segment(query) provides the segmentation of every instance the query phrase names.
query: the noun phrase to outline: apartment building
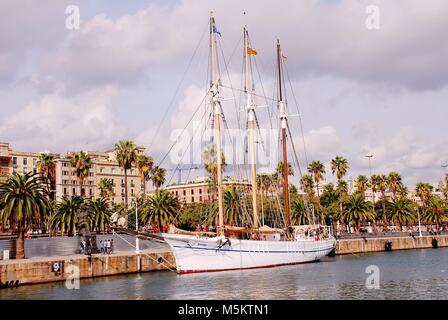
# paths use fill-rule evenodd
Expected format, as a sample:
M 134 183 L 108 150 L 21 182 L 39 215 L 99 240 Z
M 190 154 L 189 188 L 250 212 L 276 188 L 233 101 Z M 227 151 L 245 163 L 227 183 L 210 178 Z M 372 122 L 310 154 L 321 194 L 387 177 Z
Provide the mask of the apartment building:
M 40 153 L 26 152 L 13 150 L 9 145 L 9 143 L 4 143 L 0 142 L 0 174 L 4 176 L 16 172 L 22 174 L 31 172 L 36 173 L 38 172 L 38 167 L 37 165 Z
M 205 203 L 211 200 L 211 197 L 209 183 L 206 178 L 199 178 L 194 181 L 186 183 L 167 186 L 165 189 L 177 197 L 180 202 L 184 204 L 199 203 Z M 223 189 L 231 187 L 238 187 L 247 188 L 250 192 L 251 188 L 251 184 L 247 181 L 241 181 L 228 177 L 223 180 Z
M 75 169 L 70 166 L 70 162 L 68 156 L 56 159 L 56 198 L 59 199 L 64 196 L 83 195 L 89 197 L 96 197 L 100 196 L 101 190 L 97 187 L 102 178 L 107 178 L 113 180 L 113 190 L 110 198 L 113 204 L 125 203 L 125 179 L 124 170 L 119 166 L 114 150 L 103 152 L 87 152 L 92 160 L 92 167 L 87 178 L 81 187 L 76 176 Z M 142 182 L 137 168 L 134 166 L 127 172 L 128 178 L 128 203 L 137 196 L 141 196 L 143 189 Z M 142 147 L 138 147 L 138 153 L 143 153 L 145 149 Z

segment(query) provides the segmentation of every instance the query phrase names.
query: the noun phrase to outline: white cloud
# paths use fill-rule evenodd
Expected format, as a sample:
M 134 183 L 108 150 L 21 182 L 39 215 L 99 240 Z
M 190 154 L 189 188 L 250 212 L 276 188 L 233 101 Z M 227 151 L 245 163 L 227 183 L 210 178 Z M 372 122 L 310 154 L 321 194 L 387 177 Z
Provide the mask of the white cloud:
M 40 151 L 44 149 L 59 152 L 69 151 L 75 149 L 103 149 L 109 147 L 123 135 L 123 131 L 117 123 L 109 108 L 110 102 L 116 91 L 108 87 L 103 89 L 86 92 L 75 96 L 69 97 L 58 94 L 47 95 L 36 101 L 31 102 L 22 110 L 3 120 L 0 124 L 0 134 L 2 138 L 11 141 L 13 148 L 17 150 L 29 150 Z

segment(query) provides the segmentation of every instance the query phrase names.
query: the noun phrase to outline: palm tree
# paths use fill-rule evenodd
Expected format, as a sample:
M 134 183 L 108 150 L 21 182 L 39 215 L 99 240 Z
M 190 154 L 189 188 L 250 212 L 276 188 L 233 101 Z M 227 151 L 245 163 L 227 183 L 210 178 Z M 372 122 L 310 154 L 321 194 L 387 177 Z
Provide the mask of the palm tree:
M 374 214 L 370 210 L 370 204 L 365 200 L 364 196 L 360 193 L 353 193 L 345 202 L 345 206 L 344 217 L 345 221 L 353 221 L 355 226 L 355 232 L 359 234 L 360 223 L 365 221 L 372 220 L 375 218 Z
M 146 186 L 149 179 L 152 167 L 154 162 L 152 157 L 142 154 L 141 154 L 137 156 L 137 167 L 139 171 L 142 185 L 143 187 L 143 197 L 146 197 Z
M 297 195 L 292 197 L 291 206 L 291 223 L 294 225 L 306 225 L 310 223 L 308 215 L 307 206 L 305 199 L 301 196 Z
M 223 194 L 224 214 L 225 223 L 232 225 L 234 221 L 236 221 L 241 215 L 241 196 L 238 191 L 235 187 L 231 187 L 226 189 Z
M 398 197 L 387 203 L 388 210 L 391 221 L 399 225 L 400 231 L 404 230 L 402 228 L 403 224 L 408 225 L 408 223 L 414 222 L 416 217 L 415 216 L 415 206 L 413 202 L 409 199 L 404 197 Z
M 52 210 L 48 198 L 48 184 L 46 179 L 36 174 L 30 173 L 22 175 L 14 173 L 8 177 L 6 181 L 0 184 L 0 219 L 2 225 L 8 224 L 13 229 L 17 230 L 18 234 L 16 242 L 16 258 L 21 259 L 25 258 L 24 238 L 24 234 L 26 230 L 41 225 L 45 220 L 46 215 Z
M 93 230 L 104 233 L 110 226 L 110 222 L 112 213 L 111 204 L 109 200 L 104 198 L 98 198 L 94 199 L 90 199 L 87 205 L 91 225 Z
M 132 141 L 126 140 L 121 140 L 115 145 L 114 149 L 116 153 L 117 160 L 119 164 L 124 170 L 125 182 L 125 208 L 127 213 L 128 207 L 128 184 L 127 182 L 128 178 L 127 174 L 129 169 L 130 170 L 137 159 L 137 147 Z M 127 224 L 127 215 L 126 217 L 126 226 Z
M 347 172 L 349 167 L 348 164 L 347 159 L 342 157 L 343 156 L 336 156 L 335 159 L 331 160 L 331 164 L 332 174 L 336 174 L 336 176 L 338 183 L 337 187 L 337 191 L 339 195 L 340 207 L 340 216 L 342 216 L 343 206 L 342 204 L 344 196 L 347 194 L 348 190 L 348 185 L 343 179 Z
M 393 193 L 393 197 L 395 200 L 397 192 L 401 189 L 400 188 L 402 179 L 400 175 L 397 172 L 393 171 L 391 172 L 390 172 L 387 178 L 387 179 L 389 190 Z
M 372 191 L 372 211 L 375 215 L 376 217 L 376 207 L 375 195 L 378 190 L 379 183 L 380 179 L 379 175 L 373 174 L 375 175 L 371 175 L 370 180 L 370 184 Z M 374 223 L 374 226 L 376 230 L 376 223 Z
M 331 160 L 331 165 L 332 173 L 337 175 L 336 176 L 338 181 L 342 180 L 346 174 L 349 168 L 348 164 L 347 159 L 341 156 L 336 156 L 335 159 Z
M 70 237 L 74 236 L 78 230 L 78 213 L 84 200 L 81 196 L 73 196 L 69 197 L 64 197 L 56 204 L 55 209 L 55 214 L 50 218 L 49 224 L 51 232 L 55 234 L 60 231 L 62 236 L 66 231 Z
M 363 175 L 359 175 L 356 180 L 357 191 L 361 193 L 364 197 L 365 196 L 365 192 L 367 189 L 369 185 L 369 181 L 367 177 Z
M 319 161 L 313 161 L 309 164 L 308 168 L 308 172 L 312 174 L 314 179 L 314 181 L 316 184 L 317 196 L 319 202 L 319 184 L 320 182 L 323 178 L 323 174 L 325 174 L 325 166 Z
M 98 188 L 100 191 L 100 193 L 101 197 L 105 198 L 109 198 L 113 193 L 113 191 L 114 183 L 112 179 L 108 178 L 101 178 L 98 183 Z
M 304 174 L 300 180 L 300 185 L 302 190 L 307 194 L 308 200 L 312 200 L 314 197 L 314 181 L 312 176 L 308 174 L 305 175 Z
M 158 166 L 153 166 L 151 170 L 151 174 L 150 179 L 156 189 L 156 192 L 158 192 L 160 187 L 164 184 L 166 180 L 165 175 L 166 177 L 166 169 L 163 168 Z
M 145 224 L 157 224 L 159 228 L 160 232 L 163 232 L 163 226 L 167 224 L 172 222 L 175 218 L 178 210 L 180 206 L 177 198 L 169 192 L 165 190 L 156 191 L 148 200 L 142 211 L 142 222 Z
M 386 204 L 387 200 L 386 198 L 386 194 L 385 194 L 388 187 L 388 178 L 386 175 L 382 174 L 380 175 L 372 175 L 371 179 L 372 181 L 372 189 L 373 195 L 376 191 L 380 191 L 381 193 L 382 212 L 383 216 L 383 226 L 384 224 L 383 230 L 387 232 L 388 221 L 387 217 Z
M 433 186 L 428 183 L 420 182 L 418 182 L 415 187 L 415 190 L 416 194 L 420 199 L 422 203 L 423 209 L 427 206 L 429 201 L 432 197 L 432 192 L 434 188 Z
M 37 167 L 41 175 L 47 179 L 50 189 L 51 200 L 54 201 L 55 199 L 55 191 L 56 167 L 55 156 L 52 154 L 47 153 L 43 153 L 39 155 L 39 158 L 37 163 Z
M 447 221 L 448 219 L 448 209 L 446 204 L 444 200 L 436 197 L 433 197 L 428 201 L 427 206 L 423 218 L 424 221 L 428 223 L 435 223 L 436 225 L 437 232 L 439 232 L 440 226 L 443 221 Z
M 80 195 L 83 196 L 85 192 L 83 188 L 84 181 L 88 178 L 90 170 L 92 166 L 92 160 L 88 153 L 84 151 L 78 151 L 67 156 L 70 162 L 71 167 L 75 169 L 75 173 L 78 180 L 80 184 Z
M 213 144 L 206 147 L 203 152 L 202 157 L 205 169 L 209 175 L 210 179 L 210 192 L 213 201 L 217 188 L 218 163 L 218 158 L 216 148 L 214 144 Z M 221 173 L 225 171 L 226 165 L 225 157 L 223 153 L 221 153 Z
M 279 161 L 277 167 L 277 181 L 279 185 L 283 185 L 283 162 L 281 161 Z M 294 174 L 294 167 L 288 161 L 287 166 L 287 170 L 288 176 L 293 176 Z

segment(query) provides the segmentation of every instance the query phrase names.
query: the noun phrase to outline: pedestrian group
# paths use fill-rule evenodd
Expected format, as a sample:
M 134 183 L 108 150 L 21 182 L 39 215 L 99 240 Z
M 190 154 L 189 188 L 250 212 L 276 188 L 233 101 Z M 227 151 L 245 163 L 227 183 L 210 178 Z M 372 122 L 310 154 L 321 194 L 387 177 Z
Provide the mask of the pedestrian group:
M 100 242 L 100 250 L 101 254 L 109 254 L 113 253 L 114 247 L 113 239 L 107 239 L 103 241 L 102 239 Z

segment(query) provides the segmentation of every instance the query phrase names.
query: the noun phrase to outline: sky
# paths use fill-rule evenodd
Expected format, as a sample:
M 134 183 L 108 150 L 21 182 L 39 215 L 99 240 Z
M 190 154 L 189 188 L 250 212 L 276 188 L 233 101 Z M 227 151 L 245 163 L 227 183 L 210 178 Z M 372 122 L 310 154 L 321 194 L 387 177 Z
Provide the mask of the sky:
M 208 19 L 212 10 L 221 36 L 219 40 L 228 69 L 220 66 L 223 83 L 241 90 L 242 45 L 241 40 L 243 25 L 248 28 L 252 45 L 258 52 L 254 69 L 255 92 L 260 96 L 273 97 L 275 83 L 275 49 L 277 38 L 281 41 L 288 71 L 287 94 L 291 128 L 303 172 L 307 161 L 319 160 L 326 164 L 328 180 L 334 180 L 328 162 L 337 155 L 347 157 L 350 167 L 348 178 L 370 173 L 366 154 L 372 154 L 372 171 L 379 174 L 397 170 L 411 189 L 419 180 L 437 184 L 445 170 L 440 166 L 448 162 L 446 123 L 448 116 L 448 43 L 446 33 L 448 29 L 448 3 L 444 0 L 356 0 L 288 0 L 278 1 L 256 0 L 241 1 L 231 0 L 130 1 L 108 0 L 26 0 L 12 1 L 0 0 L 0 141 L 9 142 L 14 150 L 42 152 L 64 152 L 81 149 L 94 150 L 110 150 L 119 139 L 130 139 L 148 148 L 148 153 L 160 161 L 172 145 L 173 133 L 185 126 L 204 96 L 208 66 Z M 228 124 L 235 125 L 238 114 L 239 92 L 226 90 L 226 98 L 237 97 L 223 106 Z M 66 28 L 67 5 L 77 5 L 80 15 L 80 29 Z M 366 23 L 371 16 L 371 5 L 379 10 L 378 28 L 367 28 Z M 263 128 L 268 128 L 268 107 L 257 109 Z M 174 164 L 167 159 L 162 165 L 169 168 Z M 257 103 L 261 105 L 271 102 L 260 98 Z M 300 127 L 303 131 L 305 145 L 302 140 Z

